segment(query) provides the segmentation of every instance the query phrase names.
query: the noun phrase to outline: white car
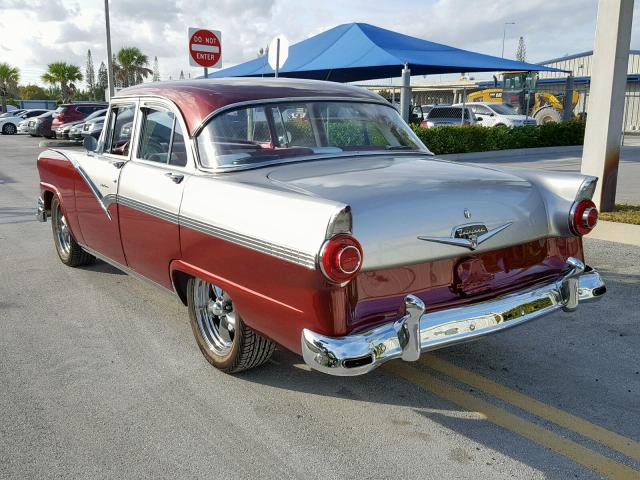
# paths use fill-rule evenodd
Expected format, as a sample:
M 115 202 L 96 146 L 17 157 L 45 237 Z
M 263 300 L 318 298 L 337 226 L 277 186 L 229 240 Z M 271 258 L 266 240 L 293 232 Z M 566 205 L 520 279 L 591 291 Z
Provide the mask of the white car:
M 6 134 L 10 135 L 18 133 L 18 124 L 23 120 L 40 115 L 49 111 L 50 110 L 44 109 L 30 109 L 18 115 L 4 116 L 0 118 L 0 131 L 2 134 Z
M 25 134 L 29 133 L 29 122 L 31 121 L 31 117 L 26 119 L 22 120 L 17 124 L 17 133 L 20 134 Z
M 466 104 L 474 113 L 479 125 L 487 127 L 502 126 L 511 127 L 515 127 L 527 125 L 536 125 L 537 123 L 533 117 L 518 114 L 510 105 L 501 103 L 472 102 Z M 457 106 L 463 106 L 460 102 Z

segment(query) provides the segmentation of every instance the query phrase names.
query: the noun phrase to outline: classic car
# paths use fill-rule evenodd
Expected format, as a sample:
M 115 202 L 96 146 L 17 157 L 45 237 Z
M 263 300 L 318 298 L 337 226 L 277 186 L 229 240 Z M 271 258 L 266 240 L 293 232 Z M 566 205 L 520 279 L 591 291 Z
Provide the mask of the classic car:
M 334 375 L 363 375 L 392 358 L 416 361 L 422 352 L 476 339 L 563 309 L 569 311 L 606 293 L 599 272 L 585 265 L 581 238 L 596 225 L 598 213 L 591 199 L 597 178 L 564 172 L 494 169 L 442 160 L 432 155 L 388 102 L 365 89 L 328 82 L 281 79 L 210 79 L 137 85 L 120 91 L 111 101 L 101 138 L 86 137 L 84 150 L 47 150 L 39 155 L 40 191 L 37 216 L 43 222 L 50 216 L 56 252 L 63 263 L 74 268 L 100 259 L 176 295 L 187 308 L 196 343 L 210 364 L 226 372 L 237 372 L 265 363 L 278 344 L 301 355 L 311 368 Z

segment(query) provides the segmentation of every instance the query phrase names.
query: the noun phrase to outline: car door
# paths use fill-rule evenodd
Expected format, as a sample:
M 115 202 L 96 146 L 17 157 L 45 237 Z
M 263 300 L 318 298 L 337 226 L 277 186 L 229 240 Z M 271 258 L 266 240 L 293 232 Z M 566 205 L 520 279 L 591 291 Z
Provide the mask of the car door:
M 138 114 L 137 138 L 134 146 L 133 157 L 123 168 L 118 189 L 119 217 L 122 243 L 129 267 L 154 282 L 168 288 L 172 286 L 169 270 L 169 265 L 172 260 L 181 258 L 178 218 L 183 189 L 194 169 L 193 155 L 183 134 L 186 130 L 181 114 L 171 103 L 160 100 L 141 101 Z
M 86 245 L 91 249 L 122 265 L 127 265 L 120 238 L 119 221 L 119 209 L 117 203 L 118 185 L 123 166 L 130 160 L 131 130 L 137 111 L 137 102 L 130 100 L 113 101 L 108 113 L 107 122 L 96 152 L 78 155 L 79 171 L 84 180 L 76 184 L 76 202 L 80 227 Z
M 492 115 L 492 112 L 486 107 L 482 105 L 474 105 L 471 107 L 477 119 L 480 119 L 481 125 L 486 126 L 493 126 L 495 122 L 495 115 Z

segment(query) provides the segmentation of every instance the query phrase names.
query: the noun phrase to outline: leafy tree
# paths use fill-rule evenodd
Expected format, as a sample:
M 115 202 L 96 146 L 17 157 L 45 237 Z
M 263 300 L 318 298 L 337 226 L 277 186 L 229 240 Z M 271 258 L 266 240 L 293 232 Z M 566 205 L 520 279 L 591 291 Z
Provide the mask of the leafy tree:
M 117 61 L 114 65 L 114 76 L 115 74 L 124 87 L 141 83 L 146 78 L 154 72 L 148 68 L 148 57 L 144 54 L 136 47 L 123 47 L 118 52 L 116 56 Z
M 20 75 L 18 68 L 12 66 L 7 63 L 1 62 L 0 65 L 0 91 L 2 112 L 6 112 L 7 96 L 11 93 L 16 91 Z
M 91 50 L 89 49 L 87 53 L 87 58 L 85 70 L 85 80 L 88 90 L 93 95 L 96 89 L 96 79 L 94 66 L 92 58 Z
M 29 84 L 24 86 L 19 87 L 19 95 L 22 100 L 45 99 L 49 99 L 49 94 L 41 87 L 37 85 L 33 84 Z
M 518 46 L 516 52 L 516 60 L 523 62 L 526 62 L 526 48 L 525 44 L 524 39 L 521 35 L 519 38 Z
M 154 64 L 153 69 L 152 80 L 153 82 L 157 82 L 161 80 L 159 68 L 159 65 L 157 56 L 155 56 L 154 59 Z
M 48 65 L 48 69 L 46 73 L 42 75 L 42 80 L 46 83 L 53 85 L 59 85 L 60 89 L 62 103 L 66 103 L 69 102 L 77 91 L 77 88 L 75 82 L 83 80 L 83 76 L 78 66 L 64 62 L 56 62 Z

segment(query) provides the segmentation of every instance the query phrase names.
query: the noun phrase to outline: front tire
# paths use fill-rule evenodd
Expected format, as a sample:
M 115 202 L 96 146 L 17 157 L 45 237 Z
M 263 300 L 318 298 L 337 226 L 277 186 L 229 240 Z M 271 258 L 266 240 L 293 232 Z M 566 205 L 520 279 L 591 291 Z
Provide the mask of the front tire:
M 90 264 L 95 261 L 95 257 L 84 250 L 80 246 L 74 239 L 57 197 L 53 197 L 51 207 L 51 220 L 54 243 L 60 260 L 66 265 L 72 267 L 76 267 Z
M 219 287 L 197 278 L 191 278 L 187 285 L 187 296 L 190 320 L 194 336 L 203 355 L 216 368 L 226 373 L 236 373 L 256 367 L 266 362 L 271 356 L 275 349 L 275 344 L 249 328 L 244 323 L 234 307 L 230 296 Z
M 10 123 L 6 123 L 2 128 L 2 132 L 3 134 L 12 135 L 17 133 L 17 128 L 14 124 Z

